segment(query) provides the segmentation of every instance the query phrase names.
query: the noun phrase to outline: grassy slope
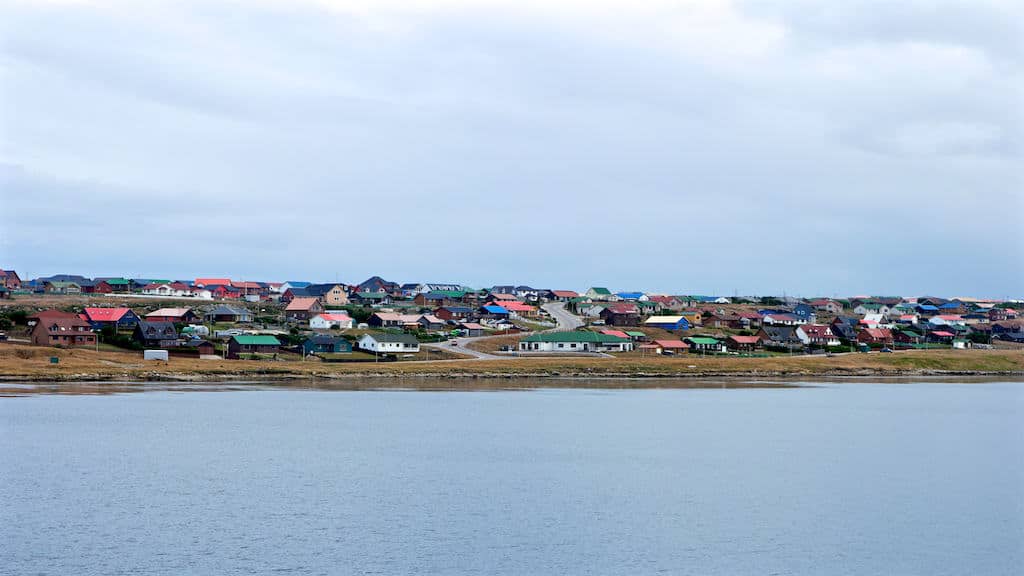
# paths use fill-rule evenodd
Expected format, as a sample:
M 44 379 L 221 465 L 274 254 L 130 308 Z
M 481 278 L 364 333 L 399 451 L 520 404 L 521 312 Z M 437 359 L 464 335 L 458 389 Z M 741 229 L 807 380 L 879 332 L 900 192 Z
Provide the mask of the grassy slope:
M 527 376 L 624 376 L 793 375 L 887 375 L 933 373 L 1024 373 L 1024 351 L 994 350 L 953 351 L 949 350 L 903 352 L 892 354 L 854 354 L 831 357 L 809 356 L 754 358 L 684 356 L 675 358 L 530 358 L 474 361 L 458 360 L 369 364 L 340 364 L 311 362 L 229 361 L 172 358 L 168 364 L 142 361 L 141 355 L 125 352 L 97 352 L 90 350 L 61 350 L 8 344 L 0 346 L 0 377 L 7 379 L 64 380 L 84 380 L 189 378 L 213 380 L 223 378 L 288 378 L 379 375 L 388 376 L 414 375 L 437 376 L 472 375 Z M 48 363 L 51 355 L 60 357 L 60 364 Z

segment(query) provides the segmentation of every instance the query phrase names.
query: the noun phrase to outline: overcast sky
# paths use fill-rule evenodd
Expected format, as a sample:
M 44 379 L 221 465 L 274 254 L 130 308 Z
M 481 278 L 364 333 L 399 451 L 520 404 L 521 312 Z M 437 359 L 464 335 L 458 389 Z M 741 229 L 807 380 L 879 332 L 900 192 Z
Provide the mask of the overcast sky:
M 1019 1 L 726 1 L 618 2 L 595 0 L 427 1 L 0 1 L 0 265 L 31 277 L 56 273 L 188 278 L 213 275 L 240 279 L 361 281 L 374 273 L 396 281 L 446 281 L 478 286 L 512 283 L 579 290 L 594 285 L 675 293 L 832 295 L 859 293 L 1024 296 L 1022 109 L 1024 94 L 1024 12 Z

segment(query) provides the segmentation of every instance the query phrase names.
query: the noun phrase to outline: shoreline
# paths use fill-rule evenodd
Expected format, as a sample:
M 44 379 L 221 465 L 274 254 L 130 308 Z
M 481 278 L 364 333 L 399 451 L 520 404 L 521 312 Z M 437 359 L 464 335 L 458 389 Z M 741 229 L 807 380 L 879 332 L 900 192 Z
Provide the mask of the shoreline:
M 310 380 L 335 382 L 371 379 L 381 381 L 404 379 L 529 380 L 580 380 L 633 379 L 644 380 L 730 378 L 758 379 L 771 378 L 835 378 L 960 377 L 971 376 L 1024 377 L 1024 350 L 911 351 L 888 354 L 864 354 L 833 356 L 717 357 L 647 358 L 625 357 L 589 358 L 540 358 L 407 361 L 387 363 L 334 363 L 283 361 L 204 360 L 173 357 L 168 363 L 145 361 L 138 354 L 109 351 L 44 349 L 30 346 L 0 345 L 0 382 L 70 382 L 159 381 L 174 382 L 295 381 Z

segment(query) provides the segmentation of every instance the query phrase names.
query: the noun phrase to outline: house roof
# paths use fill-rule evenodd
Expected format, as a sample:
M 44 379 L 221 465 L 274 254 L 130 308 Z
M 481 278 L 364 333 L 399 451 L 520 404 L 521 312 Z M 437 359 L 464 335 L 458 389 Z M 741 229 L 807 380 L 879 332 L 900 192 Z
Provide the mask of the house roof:
M 681 315 L 664 315 L 662 316 L 652 316 L 645 320 L 644 324 L 675 324 L 687 319 Z
M 123 307 L 121 308 L 85 308 L 84 312 L 88 319 L 95 322 L 115 322 L 120 320 L 126 314 L 131 312 L 130 308 Z
M 182 317 L 190 311 L 190 308 L 162 308 L 144 315 L 147 317 Z
M 318 299 L 314 297 L 302 297 L 300 298 L 295 298 L 289 303 L 285 309 L 285 311 L 308 311 L 318 304 Z
M 629 336 L 626 332 L 618 330 L 608 329 L 604 329 L 599 332 L 603 334 L 624 338 L 629 338 Z
M 464 306 L 448 306 L 446 307 L 440 308 L 452 313 L 461 313 L 465 314 L 472 313 L 474 309 Z
M 638 331 L 628 331 L 628 330 L 624 332 L 628 335 L 628 336 L 642 338 L 647 336 L 644 332 Z
M 371 334 L 365 334 L 364 337 L 368 337 L 380 343 L 392 343 L 415 344 L 419 344 L 418 340 L 413 336 L 409 334 L 381 333 L 375 333 Z
M 621 343 L 628 342 L 630 340 L 597 332 L 581 331 L 575 331 L 573 332 L 560 332 L 538 333 L 528 336 L 520 341 L 527 342 L 574 342 L 581 343 L 585 342 L 590 343 Z
M 232 284 L 231 280 L 227 278 L 196 278 L 193 284 L 197 286 L 201 285 L 205 286 L 218 285 L 223 285 L 228 286 Z
M 91 329 L 89 323 L 76 316 L 72 315 L 69 317 L 45 317 L 39 321 L 39 325 L 44 326 L 49 333 L 59 333 L 62 331 L 72 330 L 78 328 Z M 91 333 L 90 329 L 83 332 Z
M 592 292 L 596 294 L 603 295 L 612 295 L 609 289 L 602 287 L 591 287 L 587 292 Z
M 269 335 L 234 335 L 232 340 L 241 345 L 262 345 L 279 346 L 280 344 L 276 337 Z
M 497 301 L 516 301 L 516 296 L 512 294 L 502 293 L 494 293 L 490 295 L 490 299 Z
M 507 314 L 508 310 L 502 306 L 492 305 L 486 305 L 481 308 L 485 311 L 492 314 Z
M 677 339 L 657 339 L 652 342 L 658 346 L 665 349 L 687 349 L 690 347 L 687 343 Z
M 232 306 L 225 304 L 220 304 L 205 312 L 206 315 L 247 315 L 251 313 L 246 309 Z
M 889 329 L 881 328 L 867 328 L 862 331 L 873 338 L 880 339 L 885 339 L 891 337 L 891 332 Z
M 580 295 L 576 292 L 571 290 L 551 290 L 552 294 L 557 297 L 562 298 L 574 298 Z
M 756 336 L 748 336 L 732 335 L 727 338 L 739 344 L 756 344 L 760 342 L 760 337 Z
M 639 309 L 634 303 L 615 303 L 606 307 L 607 311 L 614 314 L 639 314 Z
M 324 313 L 317 316 L 331 322 L 345 322 L 353 320 L 347 314 L 331 313 Z
M 956 335 L 952 333 L 947 331 L 934 331 L 930 333 L 935 336 L 944 337 L 953 337 Z
M 514 301 L 501 302 L 501 307 L 511 312 L 530 312 L 536 310 L 536 307 L 520 302 Z
M 687 338 L 686 341 L 693 344 L 713 345 L 720 343 L 717 339 L 710 337 L 695 336 Z
M 483 330 L 485 327 L 478 323 L 460 323 L 459 326 L 466 329 L 475 330 Z

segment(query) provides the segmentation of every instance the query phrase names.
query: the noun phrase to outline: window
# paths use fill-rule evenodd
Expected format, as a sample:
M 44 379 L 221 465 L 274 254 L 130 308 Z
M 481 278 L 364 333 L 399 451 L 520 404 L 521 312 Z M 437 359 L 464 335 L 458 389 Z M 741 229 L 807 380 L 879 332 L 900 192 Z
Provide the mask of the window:
M 576 343 L 572 343 L 571 346 L 571 348 L 576 348 L 577 346 L 577 344 Z
M 558 348 L 564 348 L 564 343 L 559 343 L 558 346 Z

